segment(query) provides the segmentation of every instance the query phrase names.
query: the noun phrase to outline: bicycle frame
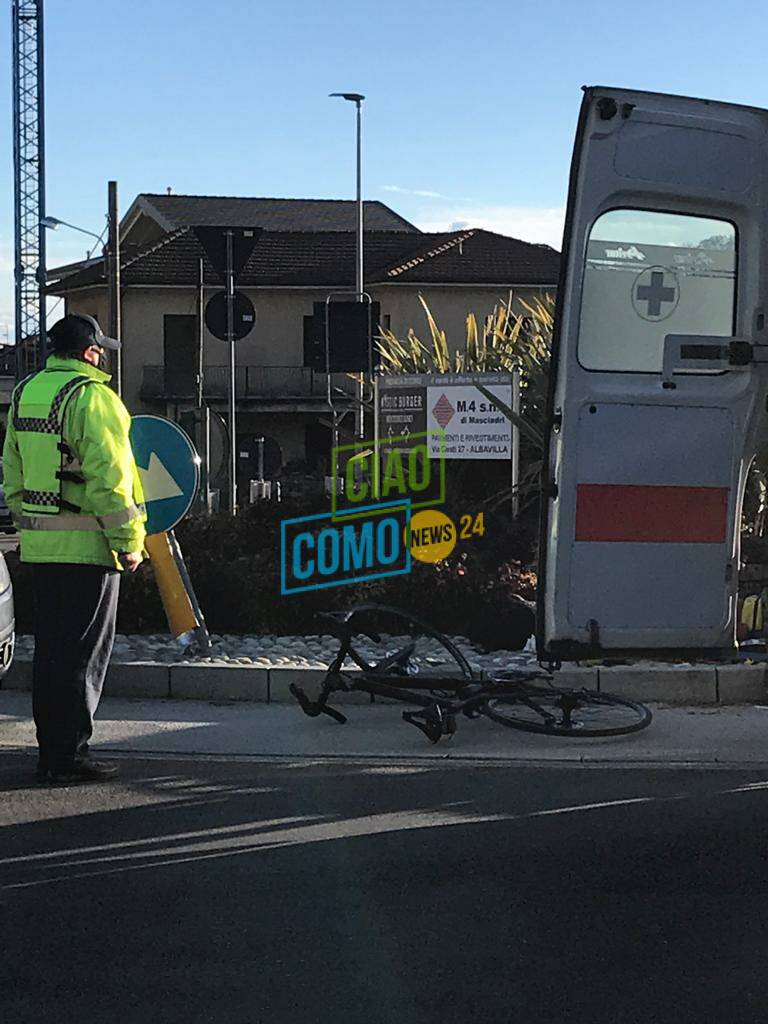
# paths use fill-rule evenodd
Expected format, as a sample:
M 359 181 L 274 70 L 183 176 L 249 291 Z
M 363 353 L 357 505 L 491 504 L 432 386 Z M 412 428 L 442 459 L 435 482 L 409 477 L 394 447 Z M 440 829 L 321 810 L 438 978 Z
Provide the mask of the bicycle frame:
M 341 724 L 347 723 L 347 717 L 327 702 L 333 692 L 363 692 L 373 696 L 416 705 L 420 710 L 402 712 L 403 719 L 419 728 L 433 742 L 455 732 L 457 715 L 475 718 L 484 715 L 495 721 L 529 731 L 576 735 L 582 723 L 572 721 L 573 711 L 590 706 L 622 705 L 640 713 L 636 723 L 591 731 L 591 735 L 616 735 L 644 728 L 652 717 L 647 709 L 612 695 L 596 694 L 584 689 L 549 689 L 528 685 L 533 680 L 552 682 L 552 676 L 539 670 L 514 672 L 511 678 L 478 679 L 464 656 L 449 639 L 418 620 L 386 605 L 367 604 L 354 607 L 346 615 L 321 615 L 340 642 L 340 647 L 328 668 L 317 699 L 312 701 L 300 686 L 292 683 L 290 690 L 306 714 L 312 717 L 326 714 Z M 462 675 L 410 674 L 415 642 L 406 643 L 401 649 L 371 665 L 354 647 L 353 638 L 360 634 L 379 644 L 382 638 L 378 634 L 357 627 L 357 615 L 371 612 L 383 612 L 400 618 L 423 629 L 427 636 L 438 638 L 443 648 L 451 654 Z M 522 705 L 536 716 L 532 722 L 514 722 L 497 707 L 498 703 Z M 343 668 L 348 656 L 357 667 L 360 673 Z
M 456 658 L 459 668 L 467 674 L 460 676 L 391 675 L 388 679 L 381 678 L 398 670 L 405 671 L 413 645 L 407 646 L 371 666 L 354 647 L 353 639 L 359 633 L 378 643 L 381 639 L 377 634 L 355 630 L 355 620 L 358 614 L 377 611 L 398 614 L 397 609 L 371 604 L 355 606 L 342 621 L 330 616 L 322 616 L 327 623 L 333 623 L 333 631 L 340 641 L 340 647 L 328 668 L 317 699 L 312 702 L 300 686 L 293 684 L 290 689 L 305 713 L 313 717 L 325 713 L 341 724 L 346 723 L 347 717 L 327 702 L 333 692 L 364 692 L 370 695 L 417 705 L 425 710 L 421 712 L 403 712 L 404 719 L 422 730 L 434 742 L 442 736 L 454 733 L 457 714 L 474 717 L 481 713 L 482 705 L 495 695 L 510 692 L 510 685 L 478 680 L 463 655 L 451 644 L 449 648 Z M 360 670 L 359 675 L 342 668 L 348 656 Z

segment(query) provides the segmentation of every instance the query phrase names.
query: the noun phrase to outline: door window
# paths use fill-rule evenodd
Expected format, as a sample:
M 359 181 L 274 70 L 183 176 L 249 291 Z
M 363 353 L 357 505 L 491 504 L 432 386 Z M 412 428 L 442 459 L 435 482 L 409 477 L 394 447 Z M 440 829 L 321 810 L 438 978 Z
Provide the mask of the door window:
M 661 373 L 666 334 L 733 335 L 735 302 L 737 241 L 735 227 L 730 222 L 663 212 L 625 209 L 611 211 L 596 219 L 587 244 L 578 347 L 579 363 L 588 370 Z

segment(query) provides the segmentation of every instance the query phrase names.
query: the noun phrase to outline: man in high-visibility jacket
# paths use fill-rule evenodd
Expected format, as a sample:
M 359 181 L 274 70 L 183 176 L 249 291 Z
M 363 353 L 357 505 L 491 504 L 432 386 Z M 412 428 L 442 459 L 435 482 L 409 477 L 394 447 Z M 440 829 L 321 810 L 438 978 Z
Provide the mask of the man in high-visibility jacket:
M 141 562 L 145 535 L 141 487 L 129 440 L 130 416 L 117 394 L 108 386 L 110 376 L 98 368 L 106 349 L 119 349 L 119 342 L 104 336 L 94 317 L 71 313 L 56 323 L 48 333 L 53 350 L 44 369 L 21 382 L 14 389 L 3 452 L 5 498 L 20 531 L 22 562 L 32 563 L 36 606 L 33 675 L 33 709 L 39 749 L 37 779 L 65 783 L 108 779 L 117 773 L 115 767 L 90 758 L 88 746 L 114 640 L 120 571 L 135 571 Z

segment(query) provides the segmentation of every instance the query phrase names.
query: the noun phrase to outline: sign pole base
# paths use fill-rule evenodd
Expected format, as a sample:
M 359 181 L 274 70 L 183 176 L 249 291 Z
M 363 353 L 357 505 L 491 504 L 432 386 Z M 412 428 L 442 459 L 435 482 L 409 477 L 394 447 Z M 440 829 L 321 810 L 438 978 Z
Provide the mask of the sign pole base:
M 172 532 L 147 535 L 144 545 L 150 558 L 161 599 L 172 635 L 176 638 L 192 633 L 205 653 L 210 649 L 210 638 L 176 540 Z
M 211 647 L 210 638 L 203 614 L 198 601 L 179 545 L 173 530 L 168 533 L 169 543 L 173 557 L 197 622 L 194 632 L 199 647 L 202 653 L 208 653 Z

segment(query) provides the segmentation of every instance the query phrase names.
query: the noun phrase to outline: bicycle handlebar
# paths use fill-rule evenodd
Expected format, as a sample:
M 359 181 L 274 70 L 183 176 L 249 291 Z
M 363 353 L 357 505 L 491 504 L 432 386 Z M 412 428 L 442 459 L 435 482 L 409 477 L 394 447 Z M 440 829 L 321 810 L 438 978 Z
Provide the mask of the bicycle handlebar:
M 300 705 L 304 713 L 311 717 L 317 717 L 323 713 L 328 715 L 341 724 L 345 724 L 348 720 L 342 713 L 327 704 L 324 697 L 317 701 L 312 701 L 301 687 L 296 684 L 290 684 L 289 689 Z

